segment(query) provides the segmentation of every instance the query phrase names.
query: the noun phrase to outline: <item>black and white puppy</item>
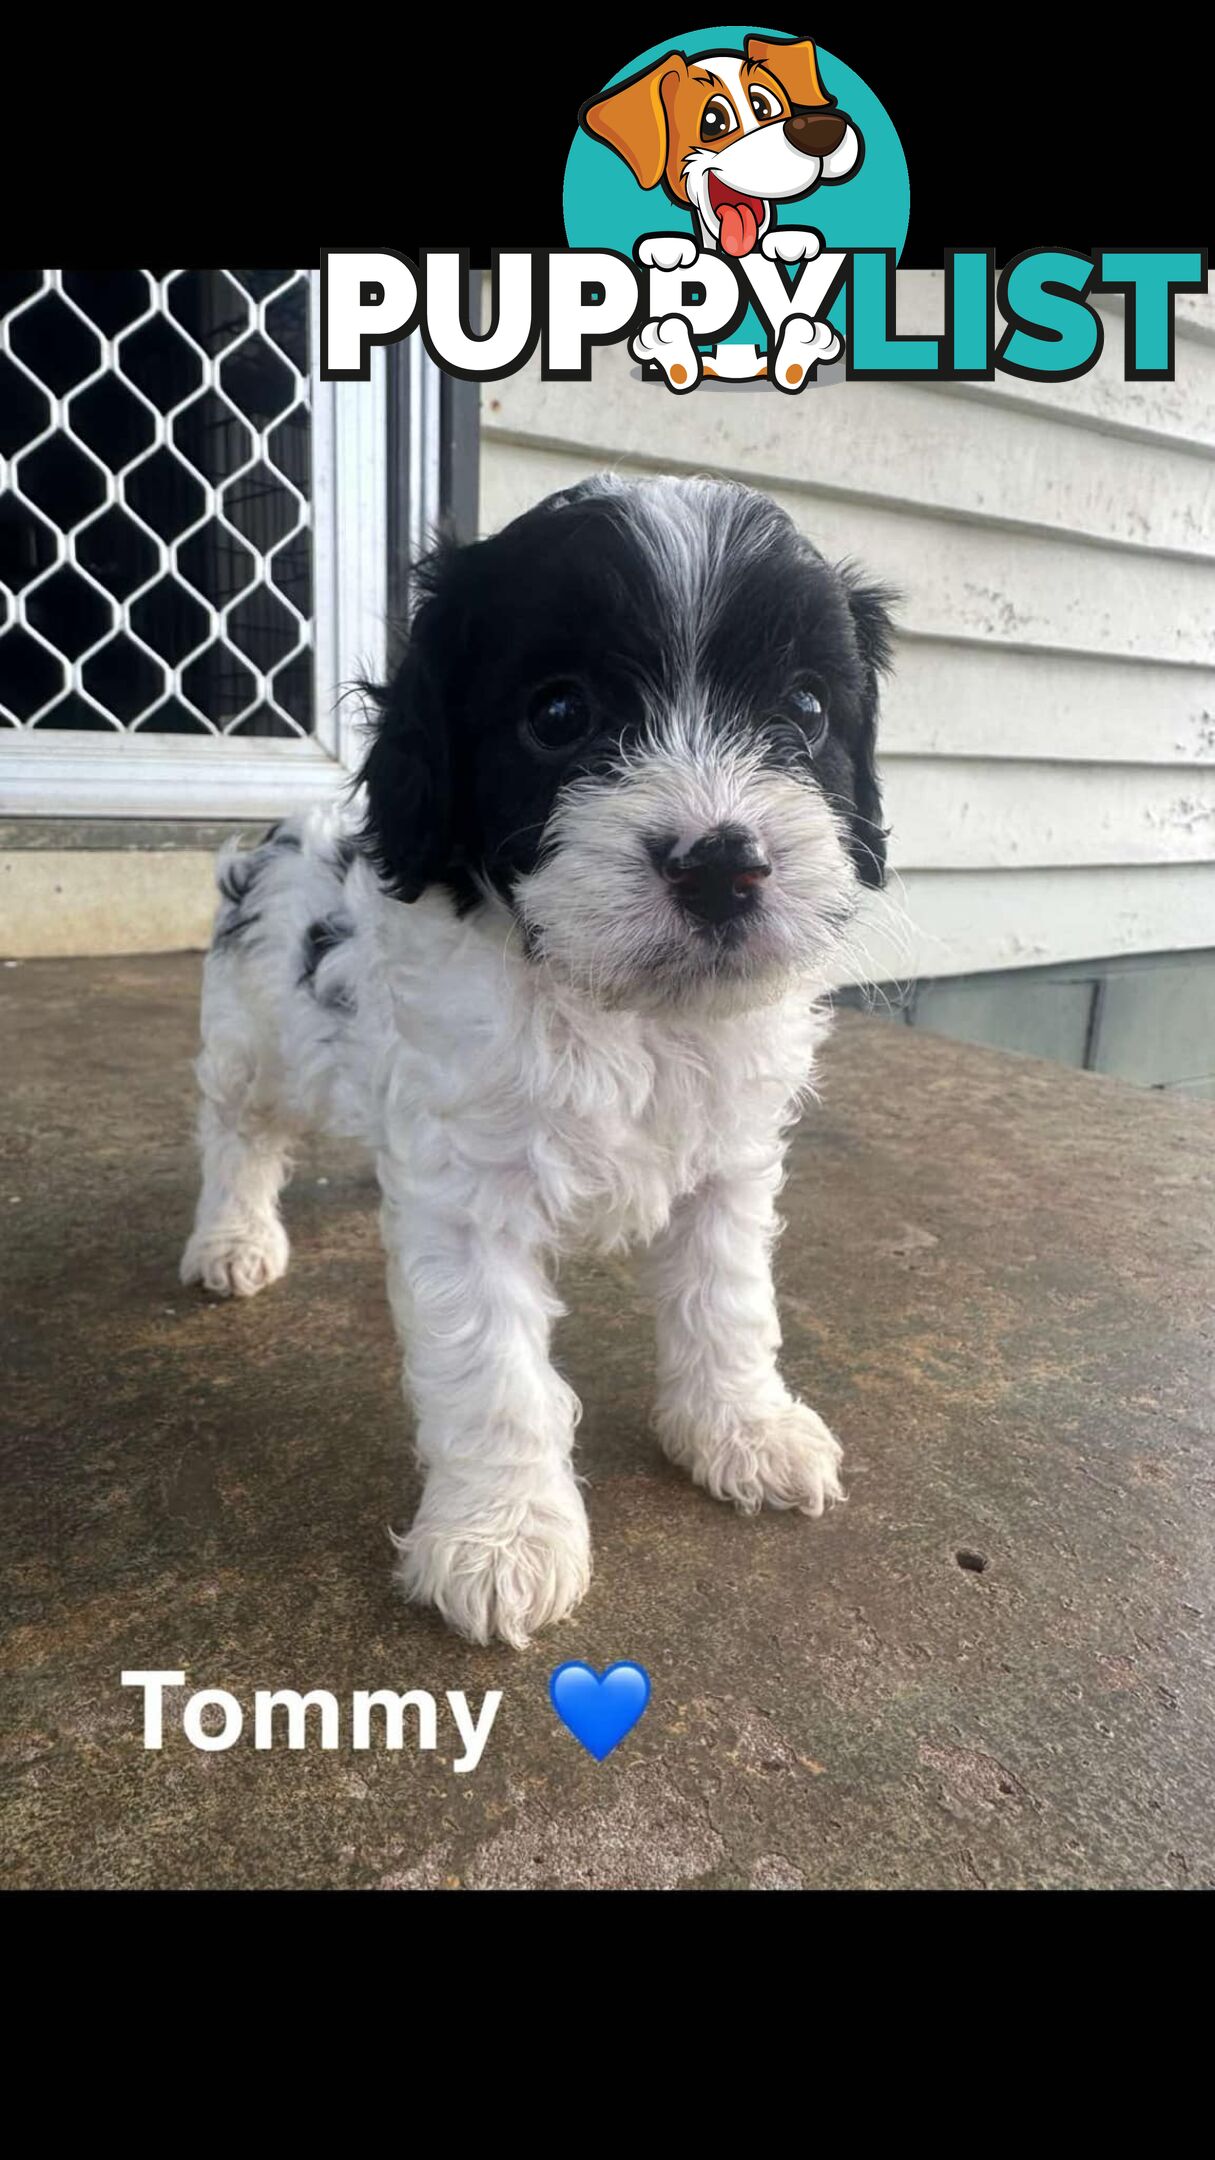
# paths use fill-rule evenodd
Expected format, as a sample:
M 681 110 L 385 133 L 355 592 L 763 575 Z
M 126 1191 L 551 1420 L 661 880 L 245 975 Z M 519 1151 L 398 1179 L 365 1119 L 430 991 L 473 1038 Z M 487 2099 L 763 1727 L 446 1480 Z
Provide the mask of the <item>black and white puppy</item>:
M 580 1404 L 550 1359 L 555 1262 L 566 1250 L 645 1244 L 657 1318 L 657 1434 L 668 1455 L 711 1493 L 751 1511 L 765 1503 L 817 1515 L 839 1494 L 839 1447 L 821 1419 L 783 1384 L 770 1261 L 785 1146 L 829 1018 L 823 997 L 862 887 L 882 882 L 884 848 L 874 759 L 879 677 L 889 654 L 887 595 L 823 559 L 767 497 L 699 478 L 625 482 L 605 476 L 553 496 L 486 541 L 442 550 L 427 568 L 404 657 L 380 704 L 358 817 L 318 814 L 282 825 L 257 849 L 224 852 L 215 940 L 206 963 L 200 1063 L 203 1187 L 181 1274 L 219 1294 L 251 1295 L 283 1274 L 289 1251 L 277 1204 L 294 1139 L 309 1128 L 359 1136 L 377 1153 L 391 1301 L 402 1339 L 426 1489 L 398 1561 L 402 1585 L 470 1638 L 518 1643 L 577 1606 L 591 1575 L 587 1516 L 570 1460 Z

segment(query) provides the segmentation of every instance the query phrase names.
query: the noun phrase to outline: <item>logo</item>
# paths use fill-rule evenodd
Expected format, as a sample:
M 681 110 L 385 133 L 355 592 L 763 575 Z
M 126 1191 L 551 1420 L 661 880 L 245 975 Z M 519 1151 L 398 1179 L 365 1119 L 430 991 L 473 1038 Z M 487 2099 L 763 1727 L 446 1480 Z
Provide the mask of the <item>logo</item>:
M 893 117 L 857 72 L 808 36 L 747 24 L 697 31 L 638 55 L 584 99 L 566 162 L 563 197 L 566 248 L 497 250 L 483 282 L 464 249 L 423 249 L 417 261 L 391 248 L 321 251 L 321 379 L 368 381 L 372 350 L 417 329 L 434 361 L 451 375 L 488 382 L 516 373 L 538 352 L 543 379 L 590 380 L 596 346 L 626 344 L 640 379 L 682 396 L 715 383 L 757 382 L 796 396 L 817 380 L 991 380 L 999 373 L 1040 381 L 1071 380 L 1098 365 L 1106 334 L 1096 295 L 1125 298 L 1122 369 L 1128 380 L 1173 379 L 1175 295 L 1207 290 L 1206 249 L 1027 247 L 998 271 L 994 248 L 945 248 L 940 332 L 910 334 L 899 328 L 895 271 L 908 235 L 912 183 Z
M 890 116 L 859 75 L 806 39 L 739 29 L 690 38 L 687 50 L 658 49 L 586 102 L 566 169 L 564 205 L 567 236 L 572 246 L 611 245 L 660 274 L 648 291 L 668 312 L 653 315 L 632 334 L 629 347 L 646 372 L 682 394 L 707 379 L 768 379 L 781 390 L 797 391 L 843 352 L 839 296 L 849 246 L 882 246 L 900 254 L 906 235 L 910 194 L 906 161 Z

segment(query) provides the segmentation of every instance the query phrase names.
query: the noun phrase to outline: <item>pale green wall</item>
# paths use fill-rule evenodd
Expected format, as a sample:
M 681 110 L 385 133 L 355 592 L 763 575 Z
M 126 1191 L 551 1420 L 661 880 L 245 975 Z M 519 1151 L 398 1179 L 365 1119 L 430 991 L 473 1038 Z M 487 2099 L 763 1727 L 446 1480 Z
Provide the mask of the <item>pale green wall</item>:
M 991 1045 L 1122 1078 L 1136 1084 L 1215 1098 L 1215 951 L 1211 949 L 920 982 L 909 993 L 893 987 L 876 993 L 842 992 L 841 1001 L 885 1013 L 899 1021 L 958 1039 Z

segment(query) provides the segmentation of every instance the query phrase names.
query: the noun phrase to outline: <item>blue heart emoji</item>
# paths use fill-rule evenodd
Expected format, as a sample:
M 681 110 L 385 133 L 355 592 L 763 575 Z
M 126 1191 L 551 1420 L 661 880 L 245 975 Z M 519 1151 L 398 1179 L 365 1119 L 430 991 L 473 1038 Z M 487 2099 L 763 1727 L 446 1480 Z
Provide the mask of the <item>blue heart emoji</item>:
M 642 1666 L 624 1660 L 613 1664 L 600 1674 L 583 1661 L 568 1661 L 555 1668 L 550 1679 L 550 1698 L 557 1715 L 578 1741 L 598 1761 L 603 1761 L 639 1721 L 649 1702 L 651 1689 L 648 1675 Z

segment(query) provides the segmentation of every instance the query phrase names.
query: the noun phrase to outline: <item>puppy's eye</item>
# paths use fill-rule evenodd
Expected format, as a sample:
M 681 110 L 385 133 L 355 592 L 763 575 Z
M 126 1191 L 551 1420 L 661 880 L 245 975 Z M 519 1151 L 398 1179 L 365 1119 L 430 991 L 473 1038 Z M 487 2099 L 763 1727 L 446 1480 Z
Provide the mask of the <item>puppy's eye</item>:
M 825 695 L 819 686 L 804 682 L 793 687 L 787 697 L 787 708 L 805 737 L 807 746 L 812 753 L 819 749 L 826 740 L 829 724 Z
M 568 756 L 590 739 L 595 730 L 595 716 L 589 699 L 581 686 L 574 682 L 562 681 L 547 684 L 533 694 L 529 702 L 522 730 L 525 742 L 535 751 L 547 757 Z
M 706 107 L 701 120 L 700 130 L 702 142 L 712 142 L 736 130 L 739 124 L 731 104 L 723 97 L 712 98 Z
M 779 103 L 769 92 L 758 87 L 753 87 L 749 94 L 749 101 L 753 112 L 759 121 L 766 122 L 777 117 L 782 109 Z

